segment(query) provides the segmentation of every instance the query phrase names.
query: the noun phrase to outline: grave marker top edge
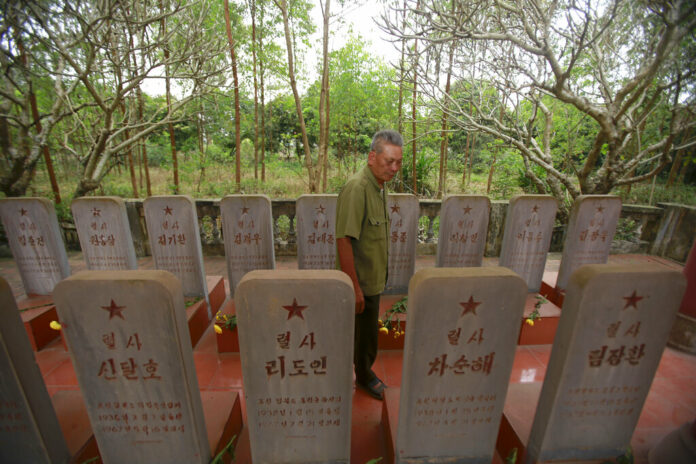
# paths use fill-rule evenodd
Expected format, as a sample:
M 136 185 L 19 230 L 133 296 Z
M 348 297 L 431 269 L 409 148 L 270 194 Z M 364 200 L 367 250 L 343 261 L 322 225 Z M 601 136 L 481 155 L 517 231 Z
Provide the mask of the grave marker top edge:
M 347 284 L 353 289 L 353 285 L 348 275 L 341 271 L 335 270 L 294 270 L 254 270 L 247 273 L 242 278 L 237 286 L 238 288 L 250 280 L 263 280 L 282 281 L 305 280 L 320 280 L 335 279 Z
M 421 269 L 414 274 L 409 283 L 409 293 L 413 292 L 419 286 L 423 284 L 423 282 L 433 278 L 456 278 L 454 279 L 473 277 L 505 277 L 503 276 L 515 277 L 524 283 L 524 280 L 515 272 L 506 267 L 498 266 L 475 267 L 450 268 L 427 268 Z M 456 273 L 456 275 L 451 274 Z

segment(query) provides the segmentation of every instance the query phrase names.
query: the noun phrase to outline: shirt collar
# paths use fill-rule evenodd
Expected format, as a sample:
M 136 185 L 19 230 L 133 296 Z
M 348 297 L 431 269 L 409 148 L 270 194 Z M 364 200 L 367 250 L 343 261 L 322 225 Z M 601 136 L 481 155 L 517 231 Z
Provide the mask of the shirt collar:
M 383 187 L 379 185 L 374 175 L 370 169 L 368 165 L 364 165 L 362 175 L 367 178 L 377 191 L 379 191 L 383 190 Z

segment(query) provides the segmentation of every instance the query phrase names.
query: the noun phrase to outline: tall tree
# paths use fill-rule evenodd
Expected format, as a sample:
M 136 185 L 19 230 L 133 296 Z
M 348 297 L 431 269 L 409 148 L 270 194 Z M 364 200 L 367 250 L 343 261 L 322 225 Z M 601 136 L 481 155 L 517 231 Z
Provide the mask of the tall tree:
M 319 117 L 320 121 L 319 140 L 319 154 L 318 159 L 319 165 L 319 169 L 322 173 L 322 191 L 326 193 L 327 185 L 328 157 L 328 144 L 330 120 L 329 79 L 329 54 L 328 50 L 329 34 L 330 6 L 330 0 L 324 0 L 325 3 L 320 0 L 323 18 L 322 59 L 322 72 L 321 89 L 319 105 Z
M 240 126 L 241 122 L 240 101 L 239 92 L 239 82 L 237 72 L 237 60 L 235 52 L 235 42 L 232 35 L 230 20 L 229 5 L 229 0 L 224 0 L 226 31 L 229 45 L 234 83 L 235 128 L 235 172 L 236 188 L 239 193 L 241 186 L 241 130 Z

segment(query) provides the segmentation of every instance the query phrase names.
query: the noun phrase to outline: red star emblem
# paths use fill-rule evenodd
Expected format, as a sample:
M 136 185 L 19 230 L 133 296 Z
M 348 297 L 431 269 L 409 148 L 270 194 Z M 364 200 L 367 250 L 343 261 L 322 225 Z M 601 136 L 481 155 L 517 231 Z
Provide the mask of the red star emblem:
M 464 213 L 465 214 L 469 214 L 472 209 L 468 204 L 464 209 L 463 207 Z
M 631 295 L 627 297 L 623 297 L 624 300 L 626 300 L 626 304 L 623 309 L 627 309 L 631 306 L 636 309 L 638 309 L 637 306 L 637 302 L 638 302 L 644 298 L 643 296 L 637 296 L 637 291 L 636 293 L 635 289 Z
M 109 311 L 110 315 L 109 314 L 109 319 L 111 319 L 115 316 L 117 316 L 121 318 L 121 319 L 125 319 L 122 314 L 122 311 L 127 307 L 123 306 L 120 306 L 116 305 L 116 304 L 112 298 L 109 306 L 102 306 L 101 308 L 107 311 Z
M 26 215 L 28 211 L 23 208 L 20 209 L 20 214 L 21 216 L 25 216 Z
M 248 207 L 244 206 L 242 209 L 242 214 L 244 214 L 248 213 L 249 209 Z
M 316 208 L 317 212 L 321 214 L 324 214 L 325 210 L 325 206 L 324 208 L 323 205 L 320 204 L 318 208 Z
M 604 208 L 605 207 L 600 206 L 598 208 L 597 206 L 597 211 L 601 213 L 603 212 Z
M 470 312 L 476 315 L 476 308 L 482 303 L 480 302 L 475 302 L 472 295 L 467 302 L 463 302 L 459 303 L 464 309 L 464 310 L 461 315 L 462 316 L 463 316 Z
M 536 205 L 534 205 L 532 209 L 532 211 L 536 213 L 537 211 L 538 213 L 538 206 Z
M 288 315 L 288 321 L 291 317 L 295 316 L 299 316 L 298 317 L 304 320 L 304 318 L 302 312 L 304 310 L 308 307 L 306 306 L 301 306 L 297 304 L 296 298 L 293 298 L 293 305 L 283 306 L 283 309 L 287 310 L 289 312 Z
M 93 208 L 92 212 L 93 216 L 98 217 L 100 217 L 100 210 L 96 208 Z
M 165 216 L 166 215 L 172 215 L 172 208 L 171 208 L 168 206 L 167 205 L 164 209 Z
M 391 212 L 394 213 L 399 213 L 400 211 L 400 206 L 397 204 L 393 204 L 391 207 Z

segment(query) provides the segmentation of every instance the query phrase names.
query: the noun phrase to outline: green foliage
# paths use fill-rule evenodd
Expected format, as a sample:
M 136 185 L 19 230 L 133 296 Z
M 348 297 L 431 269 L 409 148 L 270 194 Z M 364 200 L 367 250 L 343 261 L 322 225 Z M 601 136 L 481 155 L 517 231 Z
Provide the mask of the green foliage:
M 439 154 L 435 153 L 431 148 L 427 147 L 418 151 L 416 157 L 416 184 L 417 190 L 416 194 L 422 197 L 432 197 L 436 189 L 433 185 L 434 178 L 437 174 L 439 159 Z M 413 175 L 412 154 L 408 153 L 403 156 L 402 171 L 402 178 L 396 177 L 391 181 L 390 189 L 413 193 Z
M 212 459 L 210 464 L 221 464 L 225 462 L 224 458 L 229 455 L 229 459 L 234 460 L 235 456 L 235 448 L 234 443 L 236 439 L 236 435 L 234 435 L 222 450 Z

